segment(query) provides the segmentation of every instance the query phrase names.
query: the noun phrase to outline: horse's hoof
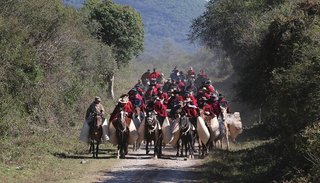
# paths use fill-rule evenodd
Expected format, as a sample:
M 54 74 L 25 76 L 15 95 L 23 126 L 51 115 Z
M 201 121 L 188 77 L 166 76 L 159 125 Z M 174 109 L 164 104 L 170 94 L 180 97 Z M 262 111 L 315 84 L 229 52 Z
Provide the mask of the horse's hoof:
M 146 151 L 146 155 L 150 154 L 149 153 L 149 151 Z
M 179 157 L 179 154 L 177 152 L 176 157 Z
M 158 156 L 156 155 L 155 154 L 154 159 L 158 159 Z
M 189 155 L 189 159 L 192 159 L 192 155 Z

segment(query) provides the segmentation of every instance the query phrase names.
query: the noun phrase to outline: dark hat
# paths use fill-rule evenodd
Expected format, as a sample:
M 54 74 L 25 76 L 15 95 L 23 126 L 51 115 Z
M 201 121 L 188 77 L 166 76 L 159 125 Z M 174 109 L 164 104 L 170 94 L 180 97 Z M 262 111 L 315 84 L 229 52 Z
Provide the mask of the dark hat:
M 156 99 L 158 96 L 155 94 L 154 93 L 151 97 L 152 99 Z
M 176 94 L 180 94 L 180 91 L 178 90 L 174 90 L 173 93 Z

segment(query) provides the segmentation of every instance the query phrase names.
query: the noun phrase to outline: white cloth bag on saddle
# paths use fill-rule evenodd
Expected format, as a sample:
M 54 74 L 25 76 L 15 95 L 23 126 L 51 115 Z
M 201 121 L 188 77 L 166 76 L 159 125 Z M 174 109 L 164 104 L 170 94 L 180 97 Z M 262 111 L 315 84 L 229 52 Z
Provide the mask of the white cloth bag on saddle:
M 129 123 L 128 129 L 129 127 L 129 133 L 128 144 L 132 145 L 133 144 L 136 142 L 139 136 L 137 129 L 132 119 L 131 119 Z
M 109 125 L 107 119 L 105 119 L 102 125 L 102 130 L 103 134 L 102 139 L 103 141 L 101 142 L 106 143 L 109 141 L 109 132 L 108 128 L 109 130 Z
M 87 143 L 89 143 L 89 132 L 90 128 L 86 120 L 83 122 L 83 126 L 80 133 L 80 141 Z
M 141 123 L 138 129 L 138 134 L 139 136 L 137 140 L 137 143 L 141 143 L 145 138 L 145 122 L 146 118 L 144 118 Z
M 163 139 L 163 143 L 167 144 L 171 141 L 172 137 L 172 133 L 169 120 L 167 116 L 164 121 L 161 130 L 162 128 Z
M 116 128 L 114 126 L 112 122 L 110 122 L 108 126 L 109 126 L 108 133 L 109 131 L 109 140 L 112 145 L 116 146 L 117 144 L 117 143 Z
M 174 147 L 175 147 L 179 139 L 180 135 L 180 131 L 179 122 L 178 120 L 174 120 L 172 123 L 171 128 L 173 136 L 171 142 L 170 140 L 170 144 Z
M 204 144 L 206 144 L 210 138 L 210 133 L 208 129 L 205 124 L 205 122 L 202 117 L 198 117 L 197 120 L 197 132 L 200 139 Z
M 214 141 L 220 134 L 219 122 L 217 118 L 218 117 L 215 117 L 211 119 L 210 120 L 208 123 L 208 125 L 210 129 L 211 133 L 211 138 L 210 136 L 211 141 Z

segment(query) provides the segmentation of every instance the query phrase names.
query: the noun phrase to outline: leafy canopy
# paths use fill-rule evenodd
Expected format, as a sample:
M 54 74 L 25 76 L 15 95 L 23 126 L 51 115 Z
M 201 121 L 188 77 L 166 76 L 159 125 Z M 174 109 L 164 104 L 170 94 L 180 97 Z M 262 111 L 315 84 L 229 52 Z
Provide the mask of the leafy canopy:
M 143 50 L 144 36 L 143 24 L 141 16 L 131 7 L 127 6 L 118 5 L 109 0 L 87 0 L 82 10 L 86 13 L 89 20 L 89 25 L 95 25 L 96 29 L 91 32 L 103 42 L 113 48 L 118 65 L 127 64 L 133 57 L 138 55 Z

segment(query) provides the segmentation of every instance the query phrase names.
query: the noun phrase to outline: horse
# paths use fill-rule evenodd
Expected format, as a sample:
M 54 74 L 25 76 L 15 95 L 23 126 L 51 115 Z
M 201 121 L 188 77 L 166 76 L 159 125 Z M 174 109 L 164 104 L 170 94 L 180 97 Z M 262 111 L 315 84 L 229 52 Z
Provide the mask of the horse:
M 161 138 L 160 125 L 155 113 L 153 112 L 148 112 L 145 121 L 145 131 L 146 149 L 146 154 L 149 154 L 149 143 L 151 143 L 152 139 L 154 142 L 154 157 L 157 158 L 161 155 Z
M 241 132 L 242 134 L 242 125 L 239 112 L 235 112 L 234 114 L 228 114 L 227 111 L 227 106 L 223 105 L 220 105 L 221 114 L 221 118 L 219 118 L 219 119 L 215 116 L 209 120 L 209 124 L 208 124 L 210 131 L 210 142 L 209 142 L 212 147 L 213 143 L 218 147 L 223 148 L 222 141 L 224 139 L 226 139 L 227 150 L 231 149 L 230 148 L 229 139 L 229 135 L 230 135 L 233 142 L 235 143 L 235 139 Z
M 142 112 L 140 107 L 136 106 L 138 107 L 135 107 L 135 111 L 133 115 L 133 122 L 137 130 L 138 129 L 139 129 L 140 126 L 142 121 L 145 117 L 145 116 L 144 112 Z M 140 147 L 141 144 L 136 141 L 133 144 L 133 151 L 137 151 Z
M 221 105 L 220 104 L 221 114 L 222 120 L 223 120 L 226 127 L 226 133 L 227 139 L 226 137 L 227 142 L 227 146 L 229 146 L 229 141 L 228 136 L 230 132 L 230 134 L 232 141 L 232 142 L 236 143 L 236 142 L 235 138 L 240 134 L 241 134 L 243 130 L 242 125 L 240 114 L 239 112 L 234 112 L 233 114 L 227 113 L 227 106 Z
M 179 118 L 180 135 L 181 143 L 181 153 L 180 155 L 183 156 L 183 148 L 185 148 L 185 154 L 187 157 L 187 153 L 189 150 L 189 158 L 194 158 L 193 151 L 194 153 L 194 131 L 192 130 L 192 126 L 188 117 L 184 116 L 183 116 Z M 179 155 L 180 144 L 178 139 L 177 148 L 177 152 L 176 156 L 180 156 Z
M 209 149 L 212 149 L 213 145 L 214 144 L 217 148 L 219 145 L 222 150 L 222 139 L 224 138 L 228 139 L 227 134 L 228 136 L 227 129 L 225 123 L 222 119 L 218 119 L 217 116 L 209 116 L 211 117 L 207 117 L 206 119 L 210 133 L 210 139 L 208 143 L 209 147 Z M 227 149 L 229 149 L 229 143 L 227 143 Z
M 125 156 L 128 152 L 128 142 L 129 132 L 128 125 L 126 121 L 127 115 L 125 111 L 120 111 L 119 116 L 112 122 L 116 130 L 116 134 L 118 146 L 117 147 L 117 159 L 121 158 L 125 158 Z
M 92 119 L 90 123 L 89 124 L 90 128 L 89 132 L 90 144 L 90 150 L 88 151 L 92 151 L 93 157 L 94 158 L 98 158 L 99 145 L 100 145 L 103 133 L 102 128 L 102 126 L 104 119 L 102 116 L 102 114 L 100 113 L 94 112 L 96 113 L 92 113 L 91 116 Z M 96 141 L 96 145 L 95 147 L 95 143 Z

